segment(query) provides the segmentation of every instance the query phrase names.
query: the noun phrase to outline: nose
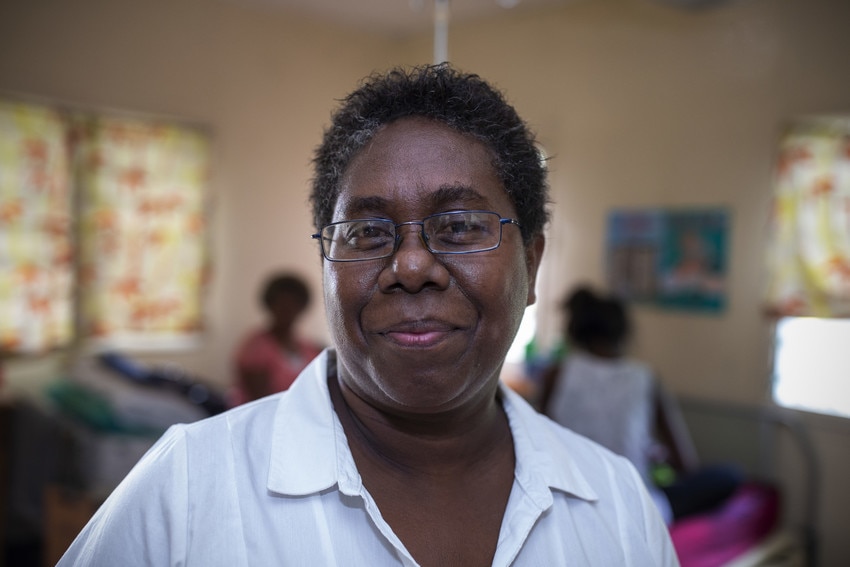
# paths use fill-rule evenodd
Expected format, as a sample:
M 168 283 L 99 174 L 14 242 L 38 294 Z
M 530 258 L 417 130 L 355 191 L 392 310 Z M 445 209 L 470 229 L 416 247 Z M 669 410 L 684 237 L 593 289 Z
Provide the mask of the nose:
M 397 240 L 396 249 L 387 266 L 382 272 L 379 278 L 379 284 L 383 290 L 388 291 L 395 289 L 402 289 L 410 293 L 416 293 L 426 288 L 442 289 L 448 286 L 449 280 L 448 272 L 443 264 L 427 247 L 421 223 L 401 223 L 397 228 Z
M 427 242 L 427 238 L 424 232 L 424 224 L 420 221 L 408 221 L 410 222 L 401 223 L 395 226 L 396 232 L 396 253 L 401 246 L 403 241 L 405 232 L 410 233 L 414 233 L 418 236 L 420 241 L 425 248 L 428 249 Z

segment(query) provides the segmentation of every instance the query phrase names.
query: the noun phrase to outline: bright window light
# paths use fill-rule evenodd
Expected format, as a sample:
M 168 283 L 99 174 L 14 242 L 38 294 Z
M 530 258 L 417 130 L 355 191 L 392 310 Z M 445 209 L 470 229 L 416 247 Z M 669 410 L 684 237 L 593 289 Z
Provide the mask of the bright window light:
M 534 338 L 537 324 L 537 303 L 527 306 L 524 315 L 516 336 L 506 356 L 506 363 L 520 364 L 525 361 L 526 347 L 530 341 Z
M 850 418 L 850 319 L 784 318 L 777 324 L 774 366 L 773 397 L 777 403 L 786 407 Z

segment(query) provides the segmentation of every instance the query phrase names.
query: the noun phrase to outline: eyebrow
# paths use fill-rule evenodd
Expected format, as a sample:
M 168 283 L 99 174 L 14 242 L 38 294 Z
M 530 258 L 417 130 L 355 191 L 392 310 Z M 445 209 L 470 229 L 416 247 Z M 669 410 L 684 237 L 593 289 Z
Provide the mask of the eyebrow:
M 470 186 L 466 185 L 451 185 L 447 184 L 440 187 L 429 196 L 430 207 L 435 211 L 453 204 L 480 207 L 485 203 L 484 197 Z M 358 215 L 365 211 L 386 211 L 392 206 L 392 200 L 379 196 L 362 196 L 352 198 L 345 208 L 348 215 Z
M 452 203 L 473 203 L 478 206 L 485 201 L 484 197 L 477 191 L 470 186 L 466 185 L 443 185 L 431 195 L 430 199 L 434 208 L 439 208 Z
M 365 211 L 381 211 L 386 210 L 390 202 L 390 201 L 382 197 L 374 196 L 369 196 L 367 197 L 356 197 L 351 199 L 344 208 L 347 216 L 358 215 Z

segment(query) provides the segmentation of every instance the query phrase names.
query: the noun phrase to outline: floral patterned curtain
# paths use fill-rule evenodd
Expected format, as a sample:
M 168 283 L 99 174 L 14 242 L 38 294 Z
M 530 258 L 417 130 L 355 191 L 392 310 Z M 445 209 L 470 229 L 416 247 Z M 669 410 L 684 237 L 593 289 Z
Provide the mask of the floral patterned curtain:
M 810 121 L 796 125 L 782 138 L 777 166 L 774 206 L 768 254 L 768 278 L 767 299 L 770 313 L 781 316 L 850 317 L 850 119 Z
M 206 189 L 210 146 L 206 134 L 191 128 L 155 122 L 78 113 L 71 114 L 42 105 L 0 100 L 0 358 L 10 353 L 39 353 L 72 342 L 76 317 L 83 337 L 116 338 L 158 338 L 189 337 L 201 328 L 203 291 L 209 270 L 206 223 Z
M 201 301 L 208 268 L 206 238 L 206 190 L 209 152 L 207 136 L 195 130 L 167 124 L 117 118 L 78 117 L 73 121 L 72 138 L 77 149 L 75 159 L 81 207 L 79 282 L 82 299 L 82 330 L 84 335 L 102 338 L 126 336 L 180 336 L 200 331 L 202 320 Z
M 73 278 L 71 229 L 71 201 L 69 179 L 69 157 L 65 122 L 57 111 L 41 106 L 0 100 L 0 353 L 37 353 L 68 344 L 73 334 L 72 290 Z

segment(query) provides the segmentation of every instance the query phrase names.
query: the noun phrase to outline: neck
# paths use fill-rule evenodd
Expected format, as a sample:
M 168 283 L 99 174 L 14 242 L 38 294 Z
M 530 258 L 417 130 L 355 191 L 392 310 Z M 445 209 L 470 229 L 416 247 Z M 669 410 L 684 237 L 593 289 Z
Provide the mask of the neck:
M 586 351 L 598 357 L 606 359 L 618 359 L 624 357 L 624 352 L 621 345 L 615 345 L 604 343 L 597 343 L 588 344 L 585 348 Z
M 434 475 L 451 474 L 459 469 L 480 465 L 500 456 L 505 449 L 513 450 L 512 439 L 506 416 L 494 388 L 492 396 L 488 396 L 476 405 L 454 413 L 437 415 L 404 415 L 392 414 L 375 407 L 359 396 L 333 374 L 328 381 L 334 406 L 344 428 L 355 459 L 366 459 L 371 466 L 386 467 L 413 475 L 422 474 Z
M 292 347 L 294 344 L 294 338 L 291 326 L 280 326 L 272 324 L 269 328 L 269 332 L 281 346 L 288 348 Z

